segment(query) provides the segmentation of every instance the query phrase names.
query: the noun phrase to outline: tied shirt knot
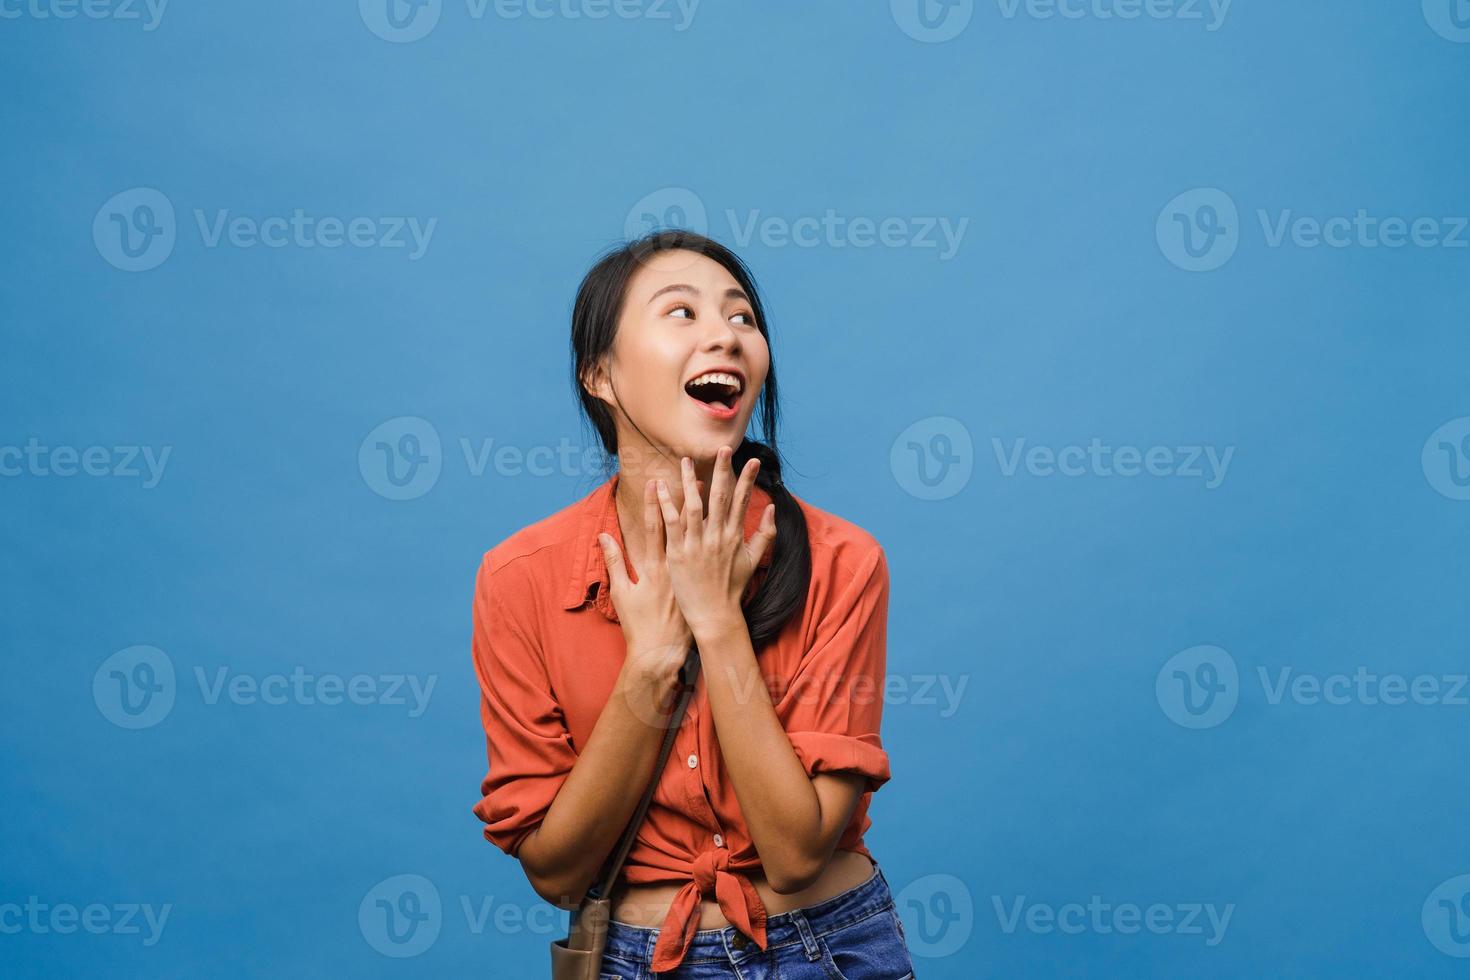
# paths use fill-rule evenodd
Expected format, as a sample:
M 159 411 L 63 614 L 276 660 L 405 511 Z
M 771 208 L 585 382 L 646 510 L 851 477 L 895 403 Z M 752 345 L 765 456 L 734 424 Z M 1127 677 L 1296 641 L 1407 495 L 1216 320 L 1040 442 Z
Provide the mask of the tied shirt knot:
M 752 938 L 763 951 L 766 947 L 766 910 L 758 892 L 743 874 L 729 870 L 730 852 L 727 848 L 715 847 L 698 854 L 691 863 L 692 880 L 681 889 L 672 902 L 656 942 L 651 968 L 655 972 L 670 971 L 680 963 L 698 928 L 701 898 L 714 897 L 728 921 L 742 933 Z

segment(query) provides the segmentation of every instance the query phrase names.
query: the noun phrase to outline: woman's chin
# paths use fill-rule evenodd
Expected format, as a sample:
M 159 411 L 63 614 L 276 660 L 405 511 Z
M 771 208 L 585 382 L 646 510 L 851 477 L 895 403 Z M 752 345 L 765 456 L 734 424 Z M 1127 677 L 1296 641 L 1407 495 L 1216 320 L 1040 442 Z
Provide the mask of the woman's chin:
M 690 448 L 685 452 L 694 462 L 697 468 L 705 468 L 713 465 L 721 448 L 727 447 L 733 452 L 739 447 L 741 440 L 732 436 L 722 437 L 712 437 L 704 435 L 689 442 Z

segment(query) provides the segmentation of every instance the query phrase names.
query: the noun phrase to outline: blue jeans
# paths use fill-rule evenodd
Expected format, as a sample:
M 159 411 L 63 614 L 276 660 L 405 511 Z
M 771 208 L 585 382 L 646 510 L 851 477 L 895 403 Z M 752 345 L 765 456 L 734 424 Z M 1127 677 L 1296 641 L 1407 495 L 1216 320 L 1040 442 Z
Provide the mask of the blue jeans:
M 710 980 L 721 978 L 753 980 L 913 980 L 914 970 L 895 903 L 886 879 L 875 861 L 874 873 L 865 882 L 817 904 L 772 915 L 767 918 L 767 949 L 763 950 L 732 926 L 697 931 L 681 963 L 674 971 L 654 973 L 650 967 L 659 929 L 611 921 L 600 974 L 603 980 Z

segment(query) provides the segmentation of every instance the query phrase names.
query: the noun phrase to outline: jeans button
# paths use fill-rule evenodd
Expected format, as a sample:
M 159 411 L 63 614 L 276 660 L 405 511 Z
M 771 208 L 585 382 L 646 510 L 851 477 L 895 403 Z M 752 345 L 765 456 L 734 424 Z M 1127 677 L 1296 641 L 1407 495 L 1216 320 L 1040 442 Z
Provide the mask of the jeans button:
M 746 947 L 748 940 L 743 934 L 737 932 L 733 937 L 731 941 L 733 946 L 737 949 L 743 949 Z

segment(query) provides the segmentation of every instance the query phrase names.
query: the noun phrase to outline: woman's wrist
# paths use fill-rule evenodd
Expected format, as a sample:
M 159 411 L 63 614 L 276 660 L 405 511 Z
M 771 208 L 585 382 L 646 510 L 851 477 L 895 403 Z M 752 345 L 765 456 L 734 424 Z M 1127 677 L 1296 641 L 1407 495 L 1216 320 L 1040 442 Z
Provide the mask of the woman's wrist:
M 697 644 L 708 646 L 717 641 L 742 634 L 748 635 L 748 628 L 743 611 L 738 605 L 731 608 L 719 610 L 691 619 L 686 614 L 686 619 Z
M 646 726 L 657 729 L 665 728 L 675 692 L 678 688 L 678 675 L 676 670 L 671 677 L 660 670 L 651 670 L 625 662 L 614 687 L 612 698 L 619 699 L 629 712 Z

